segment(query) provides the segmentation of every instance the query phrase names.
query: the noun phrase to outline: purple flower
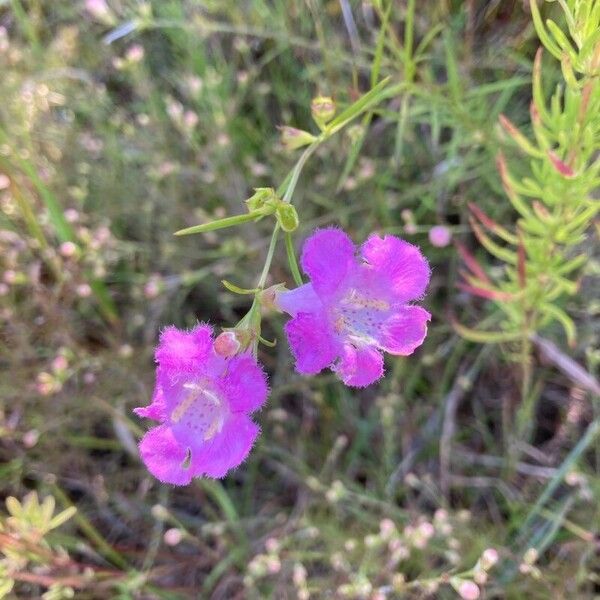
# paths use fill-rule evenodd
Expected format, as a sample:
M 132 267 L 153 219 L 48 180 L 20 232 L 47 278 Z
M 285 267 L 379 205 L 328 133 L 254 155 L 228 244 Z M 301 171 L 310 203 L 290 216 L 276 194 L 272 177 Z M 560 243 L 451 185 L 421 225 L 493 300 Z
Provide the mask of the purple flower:
M 155 391 L 150 406 L 134 409 L 137 415 L 155 420 L 161 424 L 147 432 L 139 444 L 141 457 L 150 472 L 162 482 L 180 485 L 188 484 L 193 477 L 205 476 L 215 478 L 224 477 L 229 470 L 238 466 L 247 456 L 260 431 L 249 415 L 263 406 L 268 394 L 266 375 L 250 354 L 241 354 L 227 359 L 215 353 L 211 326 L 200 324 L 190 331 L 183 331 L 171 326 L 162 332 L 155 356 L 158 365 Z
M 304 374 L 315 374 L 328 367 L 335 371 L 345 384 L 355 387 L 365 387 L 381 378 L 384 372 L 382 351 L 395 355 L 409 355 L 422 343 L 426 335 L 430 314 L 422 308 L 408 303 L 422 297 L 429 282 L 430 270 L 427 262 L 417 247 L 391 235 L 383 237 L 372 235 L 360 248 L 358 257 L 353 242 L 343 231 L 335 229 L 317 230 L 304 244 L 301 265 L 312 281 L 293 290 L 280 293 L 277 300 L 279 307 L 293 317 L 284 327 L 296 364 L 297 371 Z

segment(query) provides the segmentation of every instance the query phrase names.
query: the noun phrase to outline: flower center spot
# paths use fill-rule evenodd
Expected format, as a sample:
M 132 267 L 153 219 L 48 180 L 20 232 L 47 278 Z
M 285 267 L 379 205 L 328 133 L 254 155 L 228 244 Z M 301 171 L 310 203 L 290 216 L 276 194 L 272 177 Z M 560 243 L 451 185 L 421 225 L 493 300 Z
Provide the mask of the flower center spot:
M 225 409 L 224 404 L 218 394 L 196 382 L 183 383 L 184 394 L 182 399 L 171 414 L 171 420 L 173 424 L 179 424 L 191 433 L 201 435 L 203 440 L 208 441 L 221 431 L 225 418 Z
M 376 336 L 383 318 L 383 314 L 390 309 L 390 305 L 387 301 L 375 298 L 370 298 L 362 294 L 357 289 L 352 289 L 340 302 L 334 313 L 334 328 L 338 334 L 345 334 L 359 344 L 369 344 L 376 343 Z

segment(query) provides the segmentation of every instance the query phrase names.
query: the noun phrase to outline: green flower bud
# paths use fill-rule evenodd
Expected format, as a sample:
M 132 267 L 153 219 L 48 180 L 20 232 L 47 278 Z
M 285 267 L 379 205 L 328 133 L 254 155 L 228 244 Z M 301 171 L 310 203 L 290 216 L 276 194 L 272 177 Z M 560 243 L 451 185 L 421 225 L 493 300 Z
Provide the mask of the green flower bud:
M 316 137 L 306 131 L 287 126 L 280 126 L 279 129 L 281 136 L 281 142 L 287 150 L 294 150 L 312 143 L 316 140 Z
M 271 214 L 274 212 L 277 199 L 274 188 L 255 188 L 255 194 L 245 201 L 249 212 L 253 212 L 259 210 L 264 210 L 264 214 Z M 268 209 L 272 206 L 272 210 Z
M 276 216 L 281 228 L 286 232 L 292 232 L 297 229 L 299 222 L 298 214 L 294 206 L 286 202 L 282 202 L 277 206 Z
M 331 97 L 318 96 L 311 101 L 311 110 L 313 118 L 320 128 L 324 127 L 326 123 L 332 119 L 336 111 L 336 107 L 335 103 Z

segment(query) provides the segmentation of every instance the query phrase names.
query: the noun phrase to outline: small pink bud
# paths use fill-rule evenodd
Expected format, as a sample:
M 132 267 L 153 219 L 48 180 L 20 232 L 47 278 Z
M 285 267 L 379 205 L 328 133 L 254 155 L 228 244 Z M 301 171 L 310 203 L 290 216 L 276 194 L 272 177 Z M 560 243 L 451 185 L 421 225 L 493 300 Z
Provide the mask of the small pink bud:
M 79 213 L 76 209 L 70 208 L 64 211 L 64 213 L 65 219 L 70 223 L 74 223 L 78 221 L 80 217 Z
M 164 534 L 163 538 L 165 543 L 169 546 L 174 546 L 178 545 L 181 541 L 183 537 L 181 530 L 176 528 L 169 528 Z
M 235 332 L 231 331 L 225 331 L 215 338 L 214 346 L 215 352 L 221 356 L 227 358 L 231 357 L 237 354 L 241 347 L 240 341 L 238 339 Z
M 419 525 L 417 529 L 418 533 L 424 537 L 425 539 L 429 539 L 434 536 L 435 532 L 434 526 L 429 522 L 424 522 Z
M 9 188 L 10 186 L 10 179 L 5 174 L 1 173 L 0 174 L 0 190 L 4 190 Z
M 92 292 L 91 287 L 87 284 L 81 284 L 76 287 L 76 293 L 79 297 L 84 298 L 86 298 L 90 296 Z
M 139 62 L 144 58 L 144 48 L 139 44 L 135 44 L 128 48 L 126 53 L 126 57 L 129 61 L 134 63 Z
M 493 567 L 497 563 L 499 559 L 499 555 L 497 551 L 493 548 L 488 548 L 482 553 L 481 560 L 481 564 L 483 569 L 487 571 Z
M 199 116 L 194 112 L 189 110 L 184 113 L 183 121 L 186 128 L 191 130 L 195 128 L 199 121 Z
M 112 13 L 105 0 L 86 0 L 85 4 L 85 8 L 90 15 L 100 21 L 107 23 L 112 21 Z
M 161 277 L 158 275 L 151 275 L 148 280 L 144 286 L 144 294 L 146 298 L 151 299 L 156 298 L 161 292 L 163 288 Z
M 62 355 L 58 355 L 53 359 L 52 363 L 52 367 L 53 371 L 57 372 L 61 372 L 65 371 L 68 367 L 68 360 Z
M 26 448 L 30 448 L 34 447 L 37 443 L 39 439 L 39 432 L 34 429 L 28 431 L 23 435 L 22 440 L 23 444 Z
M 467 581 L 465 580 L 460 583 L 456 589 L 457 592 L 463 600 L 477 600 L 480 596 L 480 589 L 476 583 L 472 581 Z
M 307 572 L 305 567 L 301 564 L 295 564 L 293 572 L 293 582 L 296 587 L 302 587 L 306 582 Z
M 428 235 L 430 241 L 433 246 L 438 247 L 445 247 L 449 245 L 452 239 L 452 234 L 449 228 L 443 225 L 439 225 L 431 228 Z
M 72 242 L 68 241 L 62 243 L 59 248 L 59 252 L 63 257 L 68 258 L 72 257 L 76 254 L 77 250 L 77 246 Z
M 380 521 L 380 532 L 381 536 L 385 539 L 389 539 L 396 529 L 394 522 L 391 519 L 387 518 Z
M 90 385 L 94 383 L 96 381 L 96 377 L 94 373 L 92 372 L 86 372 L 83 377 L 83 380 L 86 385 Z
M 10 285 L 15 283 L 17 279 L 17 274 L 14 270 L 10 269 L 4 272 L 3 278 L 5 283 L 9 285 Z
M 281 563 L 278 557 L 271 556 L 267 558 L 266 563 L 267 569 L 270 574 L 278 574 L 281 569 Z

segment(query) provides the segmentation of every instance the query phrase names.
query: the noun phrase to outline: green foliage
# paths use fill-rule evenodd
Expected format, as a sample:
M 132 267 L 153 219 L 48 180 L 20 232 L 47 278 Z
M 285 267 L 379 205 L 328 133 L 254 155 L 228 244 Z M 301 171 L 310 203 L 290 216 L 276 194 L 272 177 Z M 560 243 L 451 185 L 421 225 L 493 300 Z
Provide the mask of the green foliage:
M 78 510 L 69 523 L 48 532 L 34 550 L 44 556 L 15 571 L 0 561 L 0 590 L 12 597 L 104 598 L 319 597 L 453 598 L 475 580 L 487 596 L 512 598 L 591 597 L 597 585 L 596 550 L 600 493 L 597 395 L 598 351 L 597 294 L 589 275 L 600 272 L 586 224 L 593 219 L 592 184 L 597 185 L 597 106 L 578 121 L 598 42 L 598 2 L 557 2 L 528 9 L 520 3 L 272 0 L 110 0 L 93 16 L 82 0 L 0 2 L 1 129 L 0 156 L 0 487 L 4 496 L 23 498 L 32 487 Z M 420 245 L 432 264 L 432 286 L 425 302 L 433 316 L 427 341 L 415 355 L 387 360 L 385 382 L 368 390 L 350 391 L 326 375 L 306 380 L 293 374 L 282 343 L 263 355 L 261 345 L 283 339 L 278 322 L 262 313 L 272 300 L 274 282 L 302 284 L 296 251 L 310 230 L 338 222 L 358 241 L 373 231 L 393 233 Z M 145 426 L 130 413 L 152 395 L 152 345 L 167 322 L 189 327 L 199 319 L 239 325 L 269 371 L 272 392 L 259 418 L 263 436 L 247 462 L 228 478 L 176 489 L 157 484 L 140 465 L 136 444 Z M 526 308 L 531 331 L 578 333 L 576 349 L 553 348 L 551 359 L 538 360 L 538 346 L 523 345 Z M 445 225 L 458 246 L 435 247 L 426 236 L 433 225 Z M 260 190 L 272 201 L 267 214 L 255 215 L 242 201 Z M 483 551 L 498 548 L 499 564 L 483 570 Z M 173 237 L 173 231 L 198 225 L 204 235 Z M 119 323 L 111 323 L 102 297 L 118 309 Z M 521 364 L 531 369 L 530 380 L 519 393 Z M 539 37 L 548 49 L 534 60 Z M 552 278 L 538 277 L 546 260 Z M 526 125 L 531 93 L 535 109 Z
M 472 227 L 478 239 L 488 252 L 507 265 L 501 278 L 491 286 L 474 272 L 467 278 L 472 288 L 486 291 L 486 296 L 496 302 L 503 313 L 501 334 L 489 334 L 461 329 L 461 333 L 471 339 L 491 342 L 521 337 L 527 339 L 535 332 L 541 331 L 554 321 L 562 324 L 569 346 L 574 347 L 576 340 L 576 326 L 565 308 L 565 298 L 579 293 L 578 273 L 586 261 L 585 245 L 591 225 L 600 207 L 593 195 L 599 184 L 600 164 L 597 157 L 600 135 L 600 8 L 599 3 L 571 1 L 561 3 L 566 26 L 566 32 L 550 19 L 543 23 L 537 4 L 532 0 L 531 8 L 536 31 L 547 50 L 560 61 L 565 82 L 558 86 L 547 104 L 544 93 L 542 51 L 537 52 L 533 69 L 533 97 L 530 114 L 535 141 L 530 141 L 507 117 L 501 116 L 501 123 L 506 133 L 528 161 L 528 169 L 510 169 L 502 154 L 497 161 L 506 195 L 519 215 L 515 234 L 511 234 L 475 207 Z M 482 226 L 508 244 L 500 246 L 483 231 Z
M 49 567 L 55 562 L 68 560 L 68 556 L 60 546 L 50 544 L 46 537 L 52 530 L 56 529 L 72 518 L 76 511 L 73 506 L 55 515 L 55 498 L 48 496 L 40 503 L 36 492 L 30 492 L 22 502 L 11 496 L 6 499 L 6 506 L 9 516 L 0 516 L 0 534 L 2 541 L 0 548 L 2 555 L 0 562 L 0 598 L 5 597 L 12 589 L 18 572 L 25 570 L 30 563 Z M 57 585 L 50 586 L 53 592 L 47 598 L 62 598 L 72 597 L 72 588 Z M 62 595 L 57 595 L 60 586 Z

